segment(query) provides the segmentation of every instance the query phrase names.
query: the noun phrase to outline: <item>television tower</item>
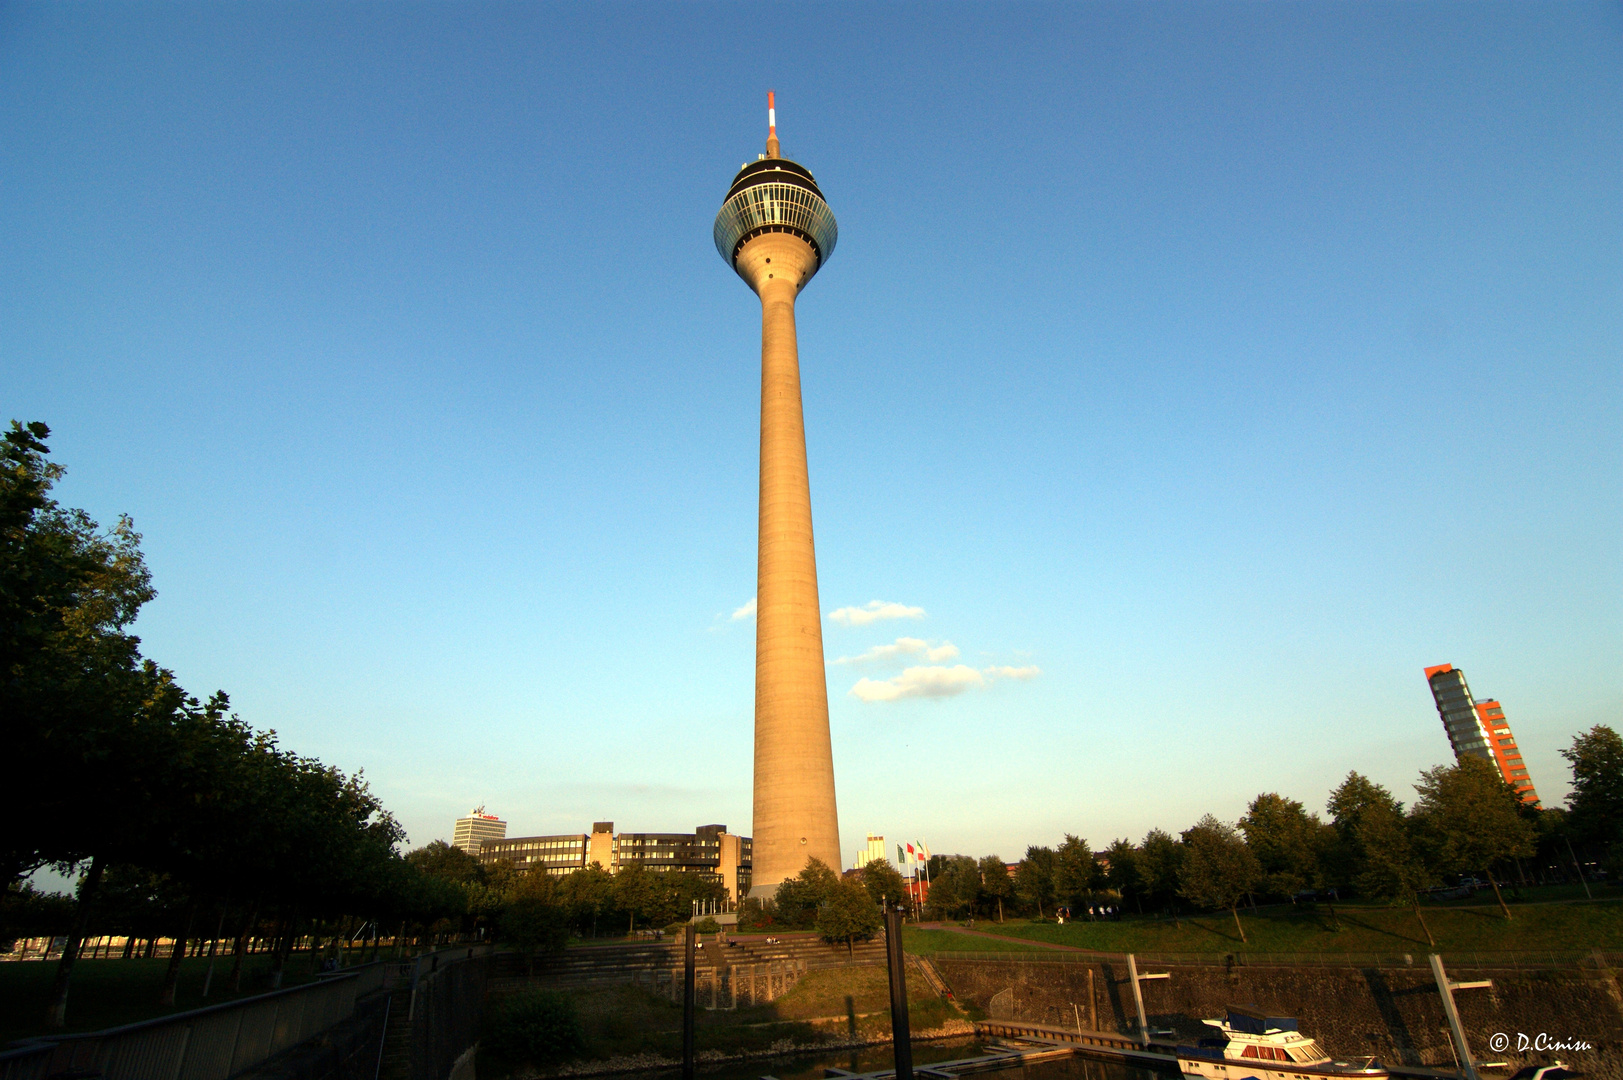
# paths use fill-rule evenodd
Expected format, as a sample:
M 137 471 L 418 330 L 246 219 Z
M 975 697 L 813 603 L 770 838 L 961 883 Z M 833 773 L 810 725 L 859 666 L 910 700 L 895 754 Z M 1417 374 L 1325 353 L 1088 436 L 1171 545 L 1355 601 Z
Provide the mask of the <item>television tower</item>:
M 836 221 L 809 170 L 780 156 L 773 94 L 769 92 L 767 153 L 738 170 L 715 221 L 714 238 L 719 253 L 758 295 L 762 305 L 762 359 L 752 873 L 751 896 L 770 897 L 783 880 L 797 875 L 814 856 L 838 873 L 841 865 L 794 308 L 797 295 L 833 252 L 837 239 Z

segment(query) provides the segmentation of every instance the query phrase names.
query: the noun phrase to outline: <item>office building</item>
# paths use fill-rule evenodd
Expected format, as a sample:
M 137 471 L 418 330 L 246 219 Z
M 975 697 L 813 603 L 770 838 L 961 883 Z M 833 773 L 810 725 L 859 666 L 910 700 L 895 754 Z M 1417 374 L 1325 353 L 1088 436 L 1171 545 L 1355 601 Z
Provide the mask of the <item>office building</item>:
M 1488 735 L 1495 762 L 1505 780 L 1516 792 L 1522 802 L 1535 806 L 1539 806 L 1539 799 L 1500 703 L 1492 698 L 1474 703 L 1481 725 Z
M 871 862 L 877 860 L 889 863 L 889 858 L 884 837 L 868 833 L 866 837 L 866 846 L 857 853 L 854 865 L 854 869 L 860 869 L 866 866 Z
M 510 863 L 517 869 L 527 872 L 537 871 L 561 876 L 584 868 L 588 863 L 587 854 L 590 838 L 589 834 L 562 834 L 547 836 L 514 837 L 486 843 L 480 852 L 480 861 L 488 866 L 502 861 Z
M 715 221 L 713 235 L 718 252 L 761 299 L 762 345 L 753 814 L 755 892 L 767 897 L 815 857 L 836 870 L 841 862 L 811 511 L 795 315 L 796 297 L 831 255 L 838 237 L 835 219 L 809 170 L 781 156 L 770 93 L 766 153 L 738 170 Z
M 1492 763 L 1522 802 L 1537 806 L 1539 799 L 1500 703 L 1489 698 L 1479 703 L 1474 700 L 1463 672 L 1449 664 L 1441 664 L 1424 669 L 1440 717 L 1456 757 L 1471 755 Z
M 750 890 L 752 839 L 728 833 L 724 824 L 698 826 L 694 833 L 615 833 L 613 821 L 595 822 L 591 833 L 509 838 L 484 844 L 479 859 L 488 865 L 506 861 L 520 870 L 562 876 L 595 864 L 613 874 L 634 863 L 652 872 L 691 872 L 720 880 L 727 889 L 729 900 L 735 904 Z
M 487 814 L 484 807 L 480 806 L 471 811 L 467 816 L 457 819 L 454 828 L 452 845 L 475 857 L 479 856 L 483 842 L 504 839 L 506 831 L 506 823 L 494 815 Z

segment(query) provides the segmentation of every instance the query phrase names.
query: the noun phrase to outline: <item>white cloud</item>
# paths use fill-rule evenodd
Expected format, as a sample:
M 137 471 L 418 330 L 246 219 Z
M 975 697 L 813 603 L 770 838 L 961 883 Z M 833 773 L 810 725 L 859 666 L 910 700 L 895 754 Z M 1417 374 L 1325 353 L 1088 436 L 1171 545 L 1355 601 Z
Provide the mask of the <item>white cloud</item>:
M 981 672 L 960 663 L 951 667 L 935 666 L 906 668 L 899 676 L 884 680 L 861 679 L 850 689 L 850 694 L 865 702 L 886 702 L 912 697 L 949 697 L 986 685 Z
M 904 656 L 921 656 L 933 663 L 957 658 L 960 654 L 959 649 L 949 641 L 934 646 L 921 638 L 899 637 L 894 643 L 876 646 L 859 655 L 836 658 L 835 664 L 859 664 L 889 661 Z
M 741 621 L 754 618 L 757 612 L 757 598 L 752 597 L 750 601 L 733 611 L 730 617 L 732 621 Z
M 897 676 L 881 680 L 861 678 L 848 693 L 864 702 L 887 702 L 916 697 L 938 698 L 954 696 L 973 689 L 981 689 L 997 678 L 1028 680 L 1042 674 L 1037 666 L 991 666 L 979 671 L 962 663 L 950 667 L 938 665 L 910 667 Z M 905 651 L 924 652 L 933 658 L 936 652 L 951 649 L 951 656 L 957 656 L 957 649 L 947 642 L 938 649 L 932 649 L 920 639 L 900 638 L 894 645 L 878 647 L 856 658 L 842 658 L 839 662 L 858 662 L 877 654 L 886 657 L 898 655 Z
M 834 622 L 850 626 L 864 626 L 880 620 L 907 618 L 923 618 L 926 612 L 920 607 L 911 607 L 898 603 L 873 600 L 864 607 L 846 607 L 830 612 L 827 616 Z

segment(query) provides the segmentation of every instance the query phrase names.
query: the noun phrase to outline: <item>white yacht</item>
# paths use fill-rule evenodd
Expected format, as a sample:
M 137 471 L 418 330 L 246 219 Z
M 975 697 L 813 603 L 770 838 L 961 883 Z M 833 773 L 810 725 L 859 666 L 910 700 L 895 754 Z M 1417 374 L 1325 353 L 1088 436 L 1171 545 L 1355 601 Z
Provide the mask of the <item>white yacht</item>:
M 1175 1053 L 1183 1076 L 1208 1080 L 1297 1080 L 1302 1077 L 1337 1077 L 1388 1078 L 1389 1072 L 1372 1057 L 1335 1061 L 1315 1041 L 1299 1032 L 1296 1018 L 1276 1016 L 1250 1006 L 1229 1006 L 1226 1018 L 1203 1021 L 1221 1034 L 1201 1040 L 1197 1046 L 1179 1045 Z

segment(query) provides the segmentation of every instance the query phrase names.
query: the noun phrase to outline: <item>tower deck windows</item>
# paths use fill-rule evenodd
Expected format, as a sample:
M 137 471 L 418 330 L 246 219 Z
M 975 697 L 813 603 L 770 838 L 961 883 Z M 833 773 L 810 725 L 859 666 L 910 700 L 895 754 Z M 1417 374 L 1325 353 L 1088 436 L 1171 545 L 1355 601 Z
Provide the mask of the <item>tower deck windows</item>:
M 796 184 L 774 181 L 743 188 L 727 199 L 717 216 L 713 231 L 717 252 L 731 264 L 746 241 L 767 231 L 782 230 L 799 235 L 810 243 L 816 253 L 818 267 L 830 257 L 837 242 L 838 232 L 834 216 L 819 193 Z

